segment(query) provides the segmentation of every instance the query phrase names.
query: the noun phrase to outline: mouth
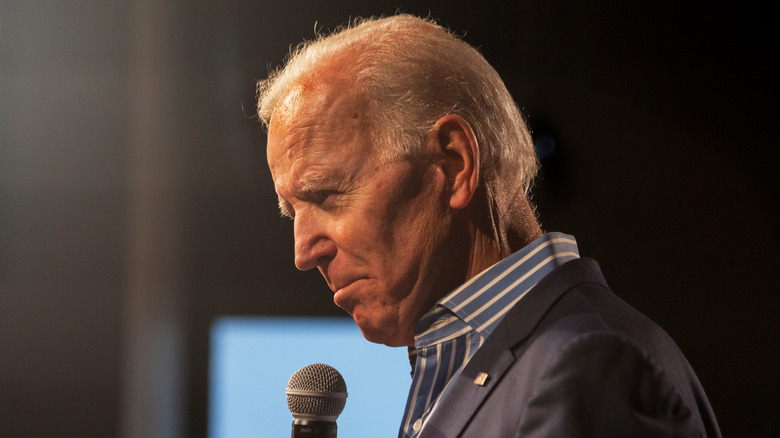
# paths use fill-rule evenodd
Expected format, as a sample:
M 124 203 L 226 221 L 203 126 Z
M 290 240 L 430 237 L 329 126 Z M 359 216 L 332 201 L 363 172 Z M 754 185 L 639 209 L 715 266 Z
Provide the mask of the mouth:
M 355 299 L 353 291 L 354 287 L 353 285 L 361 279 L 356 279 L 344 283 L 334 288 L 335 289 L 333 300 L 336 305 L 351 314 L 354 306 Z

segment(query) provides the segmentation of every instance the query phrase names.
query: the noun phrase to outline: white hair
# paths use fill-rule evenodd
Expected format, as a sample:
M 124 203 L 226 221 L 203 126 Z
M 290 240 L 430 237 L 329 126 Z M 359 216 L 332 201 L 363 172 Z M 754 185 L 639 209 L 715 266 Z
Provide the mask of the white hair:
M 367 116 L 373 136 L 386 156 L 408 156 L 422 150 L 425 138 L 438 119 L 448 114 L 457 114 L 471 125 L 479 145 L 481 182 L 489 199 L 496 203 L 500 216 L 505 216 L 513 198 L 520 192 L 528 193 L 538 168 L 538 163 L 529 131 L 517 106 L 496 71 L 476 49 L 432 21 L 408 15 L 397 15 L 385 18 L 359 19 L 331 34 L 301 44 L 292 50 L 286 65 L 258 83 L 258 114 L 262 122 L 267 125 L 278 103 L 300 82 L 317 69 L 328 65 L 336 59 L 349 56 L 357 87 L 368 97 L 370 107 Z

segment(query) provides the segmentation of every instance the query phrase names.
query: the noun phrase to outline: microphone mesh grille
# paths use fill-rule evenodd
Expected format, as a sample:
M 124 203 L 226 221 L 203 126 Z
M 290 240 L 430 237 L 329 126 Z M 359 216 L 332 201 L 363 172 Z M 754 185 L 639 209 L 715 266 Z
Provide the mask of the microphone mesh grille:
M 345 381 L 338 371 L 326 364 L 317 363 L 306 366 L 293 374 L 288 383 L 287 389 L 323 393 L 314 396 L 304 395 L 287 394 L 287 403 L 290 410 L 294 415 L 298 414 L 329 417 L 337 417 L 342 411 L 346 402 L 345 398 L 332 395 L 332 393 L 342 393 L 346 395 L 347 390 Z

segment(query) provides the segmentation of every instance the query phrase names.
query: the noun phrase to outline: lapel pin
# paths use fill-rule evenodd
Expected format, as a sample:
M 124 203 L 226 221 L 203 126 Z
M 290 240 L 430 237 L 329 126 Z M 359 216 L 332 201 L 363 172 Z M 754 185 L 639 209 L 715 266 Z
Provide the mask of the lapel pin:
M 486 372 L 480 372 L 476 377 L 474 380 L 474 383 L 479 386 L 484 386 L 489 376 Z

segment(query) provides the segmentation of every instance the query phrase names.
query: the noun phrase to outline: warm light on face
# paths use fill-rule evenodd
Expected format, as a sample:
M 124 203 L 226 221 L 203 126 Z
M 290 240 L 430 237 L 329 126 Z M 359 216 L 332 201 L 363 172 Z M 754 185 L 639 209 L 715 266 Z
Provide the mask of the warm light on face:
M 334 295 L 334 302 L 350 314 L 370 341 L 395 346 L 412 345 L 415 323 L 434 304 L 439 288 L 448 288 L 444 264 L 443 233 L 448 224 L 448 203 L 441 197 L 442 185 L 436 183 L 433 163 L 420 163 L 402 159 L 384 160 L 371 148 L 371 134 L 365 127 L 365 103 L 361 96 L 343 92 L 324 98 L 320 96 L 310 106 L 306 97 L 296 96 L 292 103 L 274 114 L 269 131 L 268 160 L 283 213 L 293 218 L 296 266 L 303 270 L 318 268 Z

